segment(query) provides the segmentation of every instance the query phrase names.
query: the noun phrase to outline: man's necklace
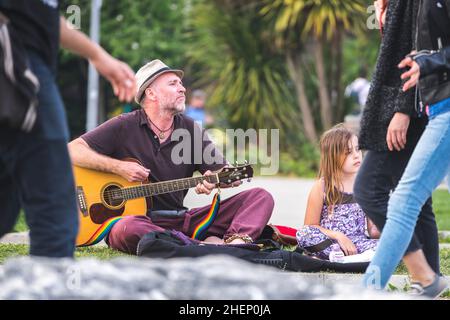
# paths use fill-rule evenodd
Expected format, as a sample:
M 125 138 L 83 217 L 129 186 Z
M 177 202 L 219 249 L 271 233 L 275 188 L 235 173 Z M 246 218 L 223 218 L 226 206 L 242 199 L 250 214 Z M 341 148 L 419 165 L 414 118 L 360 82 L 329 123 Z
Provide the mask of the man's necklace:
M 163 130 L 161 129 L 153 123 L 149 117 L 147 117 L 150 122 L 159 132 L 158 136 L 160 139 L 164 139 L 165 137 L 165 132 L 166 132 L 172 129 L 172 127 L 174 123 L 174 121 L 173 120 L 171 124 L 168 129 Z

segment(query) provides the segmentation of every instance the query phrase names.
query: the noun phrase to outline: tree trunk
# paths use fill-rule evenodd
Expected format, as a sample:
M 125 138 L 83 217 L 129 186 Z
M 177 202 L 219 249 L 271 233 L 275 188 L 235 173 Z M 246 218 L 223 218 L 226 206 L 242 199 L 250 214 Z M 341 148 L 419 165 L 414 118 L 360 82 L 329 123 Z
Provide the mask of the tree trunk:
M 312 110 L 306 94 L 304 79 L 301 66 L 299 54 L 294 52 L 287 52 L 286 58 L 289 74 L 295 85 L 298 104 L 302 115 L 302 119 L 305 135 L 309 142 L 314 144 L 318 142 L 318 137 L 317 132 L 312 114 Z
M 337 96 L 336 103 L 336 111 L 335 115 L 334 122 L 341 122 L 345 116 L 344 111 L 344 92 L 342 79 L 343 53 L 342 45 L 343 37 L 343 31 L 342 26 L 338 25 L 335 35 L 335 45 L 336 55 L 334 58 L 335 64 L 336 62 L 336 67 L 334 76 L 335 80 L 335 88 Z
M 333 124 L 332 115 L 332 108 L 331 101 L 328 88 L 327 77 L 325 68 L 324 53 L 324 38 L 316 39 L 316 48 L 314 56 L 315 56 L 315 63 L 319 84 L 318 88 L 319 92 L 320 110 L 323 129 L 326 130 L 330 128 Z

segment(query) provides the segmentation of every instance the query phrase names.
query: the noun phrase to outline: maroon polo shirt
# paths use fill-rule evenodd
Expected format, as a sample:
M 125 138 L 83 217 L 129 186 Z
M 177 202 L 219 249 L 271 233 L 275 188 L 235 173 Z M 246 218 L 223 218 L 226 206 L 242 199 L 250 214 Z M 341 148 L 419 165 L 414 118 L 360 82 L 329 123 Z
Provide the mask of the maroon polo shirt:
M 138 159 L 142 165 L 150 170 L 149 181 L 156 182 L 191 177 L 196 170 L 203 174 L 208 170 L 214 171 L 223 167 L 226 162 L 219 150 L 214 146 L 205 133 L 194 120 L 182 114 L 174 115 L 174 131 L 182 133 L 179 140 L 173 141 L 174 132 L 164 143 L 160 144 L 156 134 L 151 128 L 143 108 L 135 111 L 117 116 L 107 121 L 91 131 L 81 136 L 93 150 L 99 153 L 116 159 L 133 158 Z M 152 196 L 153 210 L 176 210 L 185 209 L 183 202 L 188 190 Z M 206 147 L 207 152 L 221 160 L 211 164 L 207 164 L 202 156 Z M 189 160 L 179 164 L 172 161 L 172 151 L 175 147 L 178 154 Z M 185 146 L 190 145 L 190 150 L 180 150 L 180 142 Z M 194 142 L 195 136 L 199 142 L 196 146 Z M 146 202 L 150 209 L 150 201 Z M 179 131 L 175 129 L 186 129 Z

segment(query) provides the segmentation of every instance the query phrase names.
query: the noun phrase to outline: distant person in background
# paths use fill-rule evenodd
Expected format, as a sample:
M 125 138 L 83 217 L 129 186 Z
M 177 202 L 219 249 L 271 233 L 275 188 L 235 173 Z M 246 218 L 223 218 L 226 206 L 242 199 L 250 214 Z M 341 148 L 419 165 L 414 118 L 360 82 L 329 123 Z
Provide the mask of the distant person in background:
M 346 87 L 345 91 L 345 95 L 348 97 L 356 98 L 355 99 L 359 106 L 358 110 L 353 111 L 352 114 L 357 114 L 361 113 L 366 103 L 370 87 L 370 82 L 364 77 L 361 76 L 357 78 Z
M 207 113 L 205 109 L 206 98 L 206 93 L 202 90 L 197 89 L 192 92 L 189 103 L 186 107 L 185 115 L 191 118 L 195 121 L 201 123 L 203 127 L 212 124 L 212 118 Z
M 23 73 L 16 70 L 21 65 L 26 71 L 26 75 L 37 84 L 35 93 L 37 102 L 35 123 L 28 133 L 3 122 L 0 126 L 0 200 L 2 207 L 0 214 L 0 237 L 13 229 L 21 208 L 24 210 L 27 223 L 30 228 L 30 254 L 35 256 L 56 257 L 73 257 L 76 236 L 78 231 L 78 218 L 75 194 L 75 185 L 67 145 L 69 134 L 64 106 L 55 80 L 59 45 L 89 60 L 95 67 L 112 85 L 116 96 L 122 101 L 129 101 L 134 97 L 135 89 L 134 73 L 128 65 L 112 57 L 101 47 L 93 42 L 84 34 L 68 25 L 64 18 L 60 17 L 58 1 L 24 0 L 0 0 L 0 64 L 11 65 L 14 59 L 15 75 L 11 75 L 11 70 L 0 68 L 0 76 L 3 80 L 0 84 L 0 106 L 7 108 L 11 105 L 11 101 L 6 101 L 7 85 L 11 86 Z M 20 83 L 16 82 L 10 91 L 19 91 Z M 12 59 L 8 59 L 11 47 L 14 54 Z M 17 109 L 23 107 L 13 102 Z

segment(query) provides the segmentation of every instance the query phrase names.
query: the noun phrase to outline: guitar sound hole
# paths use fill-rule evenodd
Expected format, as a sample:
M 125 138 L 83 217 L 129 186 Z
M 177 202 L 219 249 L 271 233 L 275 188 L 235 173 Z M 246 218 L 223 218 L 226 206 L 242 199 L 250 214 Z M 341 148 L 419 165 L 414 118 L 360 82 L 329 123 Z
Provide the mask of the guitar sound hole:
M 124 200 L 123 198 L 123 194 L 120 187 L 115 185 L 111 185 L 107 187 L 106 187 L 103 192 L 103 198 L 104 202 L 110 206 L 114 207 L 118 206 L 122 204 Z

